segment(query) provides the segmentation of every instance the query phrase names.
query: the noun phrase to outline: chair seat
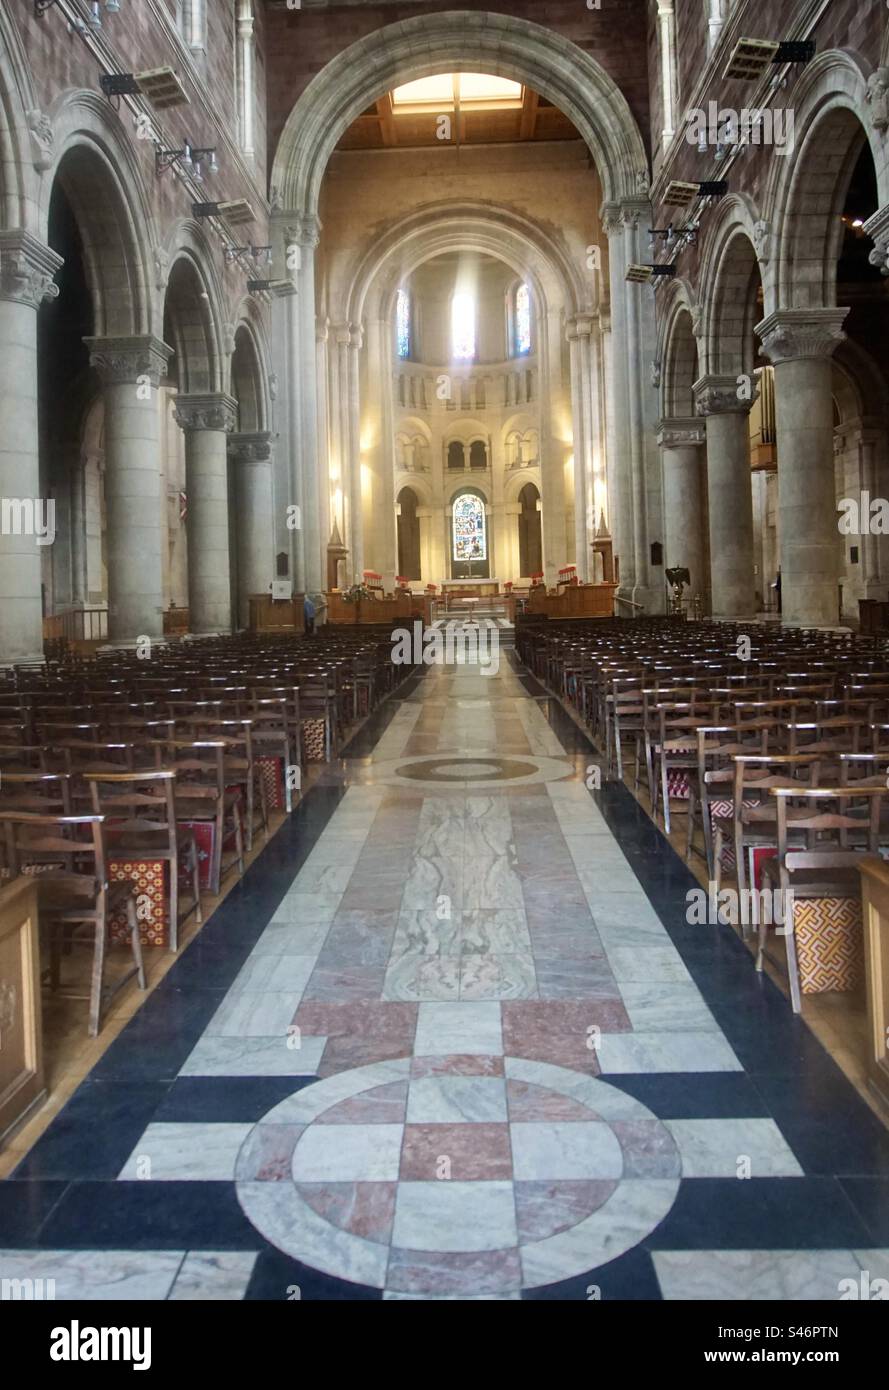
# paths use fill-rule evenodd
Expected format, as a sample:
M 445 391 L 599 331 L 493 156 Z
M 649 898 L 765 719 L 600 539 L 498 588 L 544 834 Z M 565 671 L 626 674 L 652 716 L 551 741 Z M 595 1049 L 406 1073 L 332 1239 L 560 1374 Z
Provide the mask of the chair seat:
M 215 798 L 177 798 L 175 800 L 175 808 L 177 820 L 189 821 L 198 820 L 215 821 L 217 816 L 217 807 Z M 225 792 L 224 801 L 224 809 L 228 810 L 239 804 L 240 798 L 237 791 Z

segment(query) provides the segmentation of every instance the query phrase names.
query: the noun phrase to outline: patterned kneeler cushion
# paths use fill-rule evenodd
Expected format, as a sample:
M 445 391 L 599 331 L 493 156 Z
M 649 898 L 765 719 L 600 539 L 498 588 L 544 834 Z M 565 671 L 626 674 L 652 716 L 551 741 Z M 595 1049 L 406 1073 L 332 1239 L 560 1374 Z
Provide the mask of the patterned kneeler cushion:
M 267 804 L 269 810 L 285 810 L 284 764 L 283 758 L 272 756 L 263 756 L 256 760 L 264 786 Z
M 864 959 L 862 909 L 860 898 L 813 898 L 794 901 L 794 928 L 802 993 L 809 994 L 831 991 L 852 991 L 860 986 L 864 975 Z
M 669 799 L 690 799 L 690 784 L 688 772 L 679 769 L 667 770 L 667 787 Z
M 302 737 L 305 756 L 308 761 L 325 761 L 325 721 L 321 719 L 302 720 Z
M 167 865 L 165 861 L 116 861 L 112 859 L 108 865 L 109 879 L 113 882 L 129 881 L 134 885 L 136 896 L 136 912 L 142 946 L 167 946 L 169 942 L 169 895 L 167 885 Z M 125 905 L 110 915 L 109 924 L 111 941 L 116 944 L 128 944 L 129 936 Z

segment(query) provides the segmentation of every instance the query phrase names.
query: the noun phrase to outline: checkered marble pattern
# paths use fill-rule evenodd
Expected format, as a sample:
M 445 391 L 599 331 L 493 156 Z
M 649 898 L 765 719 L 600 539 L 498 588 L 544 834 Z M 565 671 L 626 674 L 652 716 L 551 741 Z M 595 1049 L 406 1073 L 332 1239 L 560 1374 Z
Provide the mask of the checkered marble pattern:
M 504 659 L 496 676 L 465 667 L 428 669 L 323 777 L 7 1185 L 0 1183 L 0 1227 L 23 1233 L 0 1257 L 0 1276 L 32 1267 L 35 1246 L 63 1281 L 83 1276 L 96 1298 L 125 1278 L 130 1297 L 470 1299 L 563 1298 L 699 1298 L 715 1287 L 753 1298 L 839 1297 L 840 1280 L 881 1277 L 889 1245 L 889 1138 L 727 928 L 689 927 L 684 916 L 688 872 L 621 788 L 590 795 L 585 774 L 595 754 L 553 702 Z M 12 1200 L 29 1183 L 28 1204 Z

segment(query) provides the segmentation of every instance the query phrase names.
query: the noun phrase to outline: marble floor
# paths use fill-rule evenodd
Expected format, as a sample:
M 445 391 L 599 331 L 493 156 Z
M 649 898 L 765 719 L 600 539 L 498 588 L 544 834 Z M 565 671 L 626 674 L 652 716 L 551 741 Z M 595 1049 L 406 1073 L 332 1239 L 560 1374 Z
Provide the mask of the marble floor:
M 696 880 L 621 784 L 588 791 L 597 757 L 581 731 L 518 666 L 503 631 L 498 667 L 464 662 L 421 669 L 374 716 L 320 779 L 6 1182 L 0 1188 L 0 1277 L 55 1278 L 57 1297 L 159 1299 L 839 1299 L 845 1280 L 889 1280 L 889 1135 L 729 928 L 688 925 L 685 896 Z

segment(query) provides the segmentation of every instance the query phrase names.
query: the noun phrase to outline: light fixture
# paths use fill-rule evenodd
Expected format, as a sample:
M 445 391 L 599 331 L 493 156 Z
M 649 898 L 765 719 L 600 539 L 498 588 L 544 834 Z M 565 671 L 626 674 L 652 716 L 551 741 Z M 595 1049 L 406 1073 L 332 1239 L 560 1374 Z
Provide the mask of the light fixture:
M 806 64 L 815 57 L 816 47 L 814 40 L 790 41 L 763 40 L 741 37 L 736 43 L 723 74 L 724 79 L 735 78 L 751 81 L 759 80 L 771 64 Z
M 211 173 L 219 172 L 215 156 L 215 147 L 194 148 L 186 139 L 181 149 L 172 149 L 160 148 L 156 150 L 156 173 L 160 174 L 178 163 L 181 168 L 194 171 L 195 181 L 199 183 L 203 181 L 201 165 L 206 158 L 210 160 L 209 169 Z
M 249 279 L 246 288 L 250 294 L 273 293 L 280 291 L 291 292 L 294 287 L 292 281 L 288 280 L 254 279 Z
M 100 0 L 90 0 L 89 8 L 91 13 L 88 22 L 90 28 L 98 29 L 102 27 L 101 8 Z M 41 16 L 59 0 L 34 0 L 34 11 L 37 16 Z M 104 0 L 104 9 L 111 14 L 117 14 L 120 10 L 120 0 Z M 69 26 L 83 32 L 85 26 L 82 20 L 73 20 Z
M 266 264 L 270 264 L 272 257 L 272 245 L 263 246 L 247 245 L 245 246 L 229 246 L 224 249 L 224 256 L 227 263 L 237 261 L 242 262 L 248 259 L 256 261 L 264 260 Z
M 101 74 L 100 79 L 101 88 L 106 97 L 113 98 L 130 95 L 142 95 L 157 110 L 188 104 L 190 99 L 175 71 L 170 66 L 133 73 L 123 73 Z
M 254 210 L 248 200 L 243 198 L 231 201 L 195 203 L 191 206 L 194 218 L 203 219 L 217 216 L 225 218 L 231 225 L 244 225 L 256 221 Z

